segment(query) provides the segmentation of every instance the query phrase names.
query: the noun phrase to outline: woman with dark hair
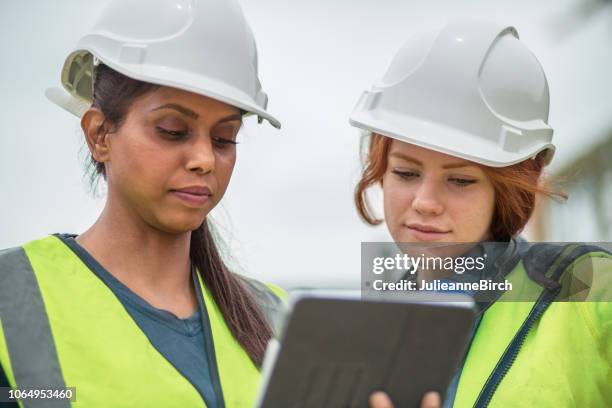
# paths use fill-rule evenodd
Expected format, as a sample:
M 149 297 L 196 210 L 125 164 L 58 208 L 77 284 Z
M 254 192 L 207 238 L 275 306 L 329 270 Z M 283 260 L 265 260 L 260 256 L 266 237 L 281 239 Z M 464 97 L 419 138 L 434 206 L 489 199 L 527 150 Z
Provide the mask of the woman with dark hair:
M 371 186 L 382 187 L 385 223 L 395 243 L 438 246 L 443 251 L 466 255 L 465 246 L 448 246 L 453 243 L 468 243 L 469 253 L 489 256 L 483 272 L 444 277 L 452 281 L 469 282 L 475 278 L 494 282 L 508 280 L 514 289 L 484 297 L 476 293 L 477 321 L 464 362 L 446 392 L 444 406 L 466 407 L 507 406 L 550 407 L 612 407 L 612 314 L 611 289 L 612 255 L 602 248 L 584 245 L 529 244 L 518 236 L 534 212 L 537 194 L 562 199 L 567 197 L 544 182 L 541 172 L 553 157 L 552 130 L 548 124 L 549 98 L 547 81 L 541 66 L 513 28 L 470 18 L 454 19 L 440 31 L 411 39 L 398 53 L 384 77 L 363 94 L 351 117 L 351 124 L 368 132 L 363 172 L 354 196 L 359 215 L 371 226 L 383 222 L 374 215 L 365 195 Z M 371 407 L 392 408 L 391 398 L 381 391 L 371 397 Z M 430 393 L 422 406 L 440 406 L 440 399 Z M 437 275 L 418 269 L 415 276 L 422 281 Z M 592 285 L 578 287 L 581 280 Z
M 67 59 L 62 72 L 62 89 L 49 90 L 47 97 L 81 118 L 81 125 L 90 152 L 94 178 L 102 177 L 109 187 L 105 206 L 97 221 L 81 235 L 57 234 L 0 252 L 0 380 L 24 406 L 39 406 L 43 397 L 50 406 L 70 406 L 70 396 L 86 407 L 129 407 L 252 406 L 259 382 L 259 370 L 283 291 L 230 272 L 222 260 L 207 218 L 226 192 L 236 158 L 236 140 L 244 115 L 255 115 L 279 127 L 279 122 L 266 112 L 267 99 L 257 76 L 257 56 L 253 35 L 236 2 L 165 0 L 116 1 L 110 3 L 92 30 Z

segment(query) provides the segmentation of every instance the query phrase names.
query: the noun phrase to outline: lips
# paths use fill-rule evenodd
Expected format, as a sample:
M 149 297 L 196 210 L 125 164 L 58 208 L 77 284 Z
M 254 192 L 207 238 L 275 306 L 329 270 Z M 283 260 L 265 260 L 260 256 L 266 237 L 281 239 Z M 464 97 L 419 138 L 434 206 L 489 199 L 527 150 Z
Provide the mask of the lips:
M 209 188 L 205 186 L 190 186 L 192 187 L 187 187 L 179 189 L 174 189 L 170 191 L 172 191 L 190 194 L 197 195 L 208 195 L 208 196 L 212 195 L 212 194 Z
M 447 230 L 433 225 L 412 223 L 405 226 L 413 237 L 415 239 L 419 241 L 436 241 L 444 238 L 452 230 Z
M 450 232 L 450 230 L 446 230 L 435 226 L 424 224 L 413 223 L 411 224 L 405 225 L 410 229 L 412 229 L 420 232 L 431 233 L 446 233 Z
M 203 205 L 207 203 L 212 194 L 211 190 L 205 186 L 191 186 L 182 188 L 170 190 L 170 193 L 182 201 L 189 206 L 193 206 L 198 207 Z

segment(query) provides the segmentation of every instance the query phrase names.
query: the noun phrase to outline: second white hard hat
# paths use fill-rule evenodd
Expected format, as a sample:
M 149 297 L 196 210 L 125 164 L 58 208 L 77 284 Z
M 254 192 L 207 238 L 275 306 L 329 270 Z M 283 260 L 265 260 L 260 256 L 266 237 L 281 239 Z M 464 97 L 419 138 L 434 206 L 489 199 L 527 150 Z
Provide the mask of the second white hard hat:
M 519 40 L 517 31 L 512 27 L 482 20 L 462 17 L 450 21 L 440 32 L 430 33 L 411 39 L 398 52 L 384 77 L 362 95 L 350 117 L 351 124 L 362 129 L 489 166 L 503 167 L 531 158 L 544 151 L 544 163 L 549 163 L 554 153 L 552 141 L 553 129 L 548 125 L 549 95 L 547 80 L 539 62 L 527 47 Z
M 68 56 L 64 65 L 61 78 L 63 88 L 50 88 L 46 93 L 48 98 L 77 116 L 81 116 L 92 104 L 94 68 L 98 61 L 131 78 L 151 83 L 168 86 L 204 95 L 237 107 L 268 121 L 275 127 L 280 127 L 280 122 L 266 112 L 268 97 L 262 89 L 258 76 L 257 50 L 252 32 L 236 0 L 114 0 L 106 8 L 90 33 L 80 40 L 75 51 Z

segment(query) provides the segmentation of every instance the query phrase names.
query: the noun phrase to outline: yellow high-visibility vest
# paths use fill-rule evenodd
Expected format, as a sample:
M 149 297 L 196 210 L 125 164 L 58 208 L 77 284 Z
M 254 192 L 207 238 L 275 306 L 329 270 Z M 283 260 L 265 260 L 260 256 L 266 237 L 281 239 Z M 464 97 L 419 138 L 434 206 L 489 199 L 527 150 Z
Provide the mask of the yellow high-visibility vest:
M 54 388 L 75 387 L 77 401 L 55 400 L 53 407 L 205 407 L 205 402 L 195 387 L 154 347 L 111 290 L 58 237 L 50 236 L 0 253 L 0 363 L 12 388 Z M 216 364 L 225 406 L 229 408 L 251 407 L 255 399 L 260 379 L 260 372 L 230 332 L 218 307 L 198 274 L 213 340 Z M 40 406 L 40 401 L 24 400 L 19 403 L 26 408 Z M 271 293 L 280 294 L 278 288 L 260 285 Z M 269 309 L 271 305 L 261 305 Z
M 562 276 L 560 297 L 580 291 L 580 282 L 590 282 L 590 288 L 573 301 L 554 301 L 534 322 L 528 322 L 528 316 L 533 313 L 536 302 L 525 300 L 539 298 L 543 288 L 528 277 L 522 261 L 506 277 L 513 285 L 512 293 L 507 292 L 485 312 L 475 334 L 462 370 L 453 406 L 461 408 L 484 407 L 534 407 L 545 408 L 582 407 L 612 407 L 612 256 L 604 251 L 587 253 L 574 260 L 565 270 Z M 524 336 L 516 336 L 526 323 L 529 327 Z M 514 344 L 517 348 L 514 356 L 506 351 Z M 482 398 L 487 392 L 487 384 L 490 388 L 487 398 Z

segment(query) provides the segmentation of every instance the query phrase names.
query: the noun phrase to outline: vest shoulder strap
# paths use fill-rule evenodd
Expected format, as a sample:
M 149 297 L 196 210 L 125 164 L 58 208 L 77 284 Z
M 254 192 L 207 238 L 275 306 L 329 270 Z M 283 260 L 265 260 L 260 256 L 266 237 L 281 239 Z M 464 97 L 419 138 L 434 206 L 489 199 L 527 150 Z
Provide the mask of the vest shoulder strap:
M 611 255 L 609 251 L 598 246 L 575 243 L 565 244 L 538 243 L 531 246 L 531 247 L 523 258 L 523 264 L 529 278 L 550 291 L 555 291 L 561 287 L 561 279 L 564 273 L 572 263 L 580 257 L 588 253 L 595 252 L 603 252 Z

